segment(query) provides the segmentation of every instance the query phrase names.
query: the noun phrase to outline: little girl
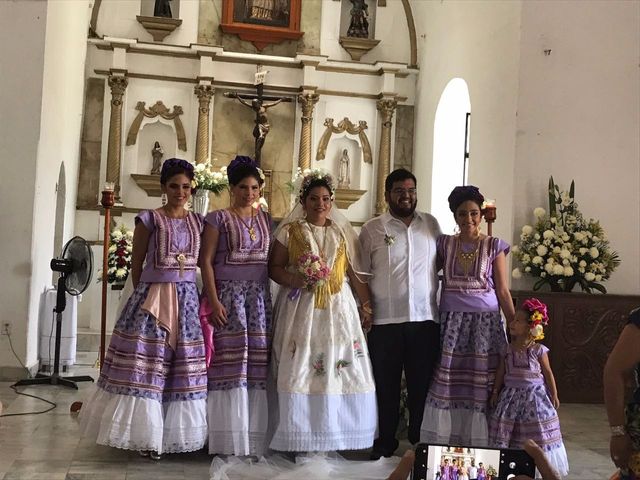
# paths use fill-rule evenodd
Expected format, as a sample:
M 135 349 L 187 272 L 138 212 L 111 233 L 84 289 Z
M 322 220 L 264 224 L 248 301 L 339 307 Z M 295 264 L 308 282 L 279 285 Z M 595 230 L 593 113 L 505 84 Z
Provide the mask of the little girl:
M 496 375 L 495 384 L 490 403 L 494 410 L 491 416 L 489 436 L 491 445 L 496 448 L 510 448 L 521 449 L 528 438 L 538 443 L 545 452 L 548 459 L 562 477 L 568 475 L 568 462 L 556 410 L 559 406 L 556 383 L 549 363 L 547 347 L 535 342 L 544 338 L 543 328 L 548 324 L 547 306 L 537 299 L 533 298 L 524 301 L 509 327 L 511 342 L 508 347 L 506 357 L 501 360 Z

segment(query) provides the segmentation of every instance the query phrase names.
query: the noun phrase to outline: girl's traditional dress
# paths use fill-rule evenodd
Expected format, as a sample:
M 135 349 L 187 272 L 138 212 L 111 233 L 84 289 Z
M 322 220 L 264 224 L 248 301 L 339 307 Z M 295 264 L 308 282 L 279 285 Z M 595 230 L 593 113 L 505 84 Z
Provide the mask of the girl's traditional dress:
M 441 465 L 440 470 L 441 475 L 440 476 L 440 480 L 452 480 L 452 473 L 453 473 L 451 465 Z
M 485 237 L 471 245 L 462 244 L 457 236 L 442 235 L 437 241 L 438 260 L 443 266 L 444 277 L 440 302 L 441 348 L 441 360 L 436 369 L 426 402 L 421 432 L 421 441 L 449 445 L 471 445 L 479 447 L 488 445 L 487 408 L 499 360 L 506 350 L 506 335 L 493 280 L 493 262 L 500 253 L 508 253 L 510 248 L 504 241 L 493 237 Z
M 521 449 L 526 439 L 533 439 L 544 451 L 549 461 L 563 477 L 568 474 L 568 463 L 566 451 L 563 443 L 558 416 L 548 395 L 540 363 L 541 357 L 549 351 L 543 344 L 535 343 L 523 350 L 513 350 L 509 344 L 505 361 L 504 387 L 500 393 L 497 405 L 491 417 L 490 426 L 490 442 L 492 447 Z
M 127 449 L 162 453 L 196 451 L 204 447 L 207 437 L 206 411 L 207 381 L 203 338 L 198 315 L 198 294 L 195 281 L 195 273 L 203 224 L 202 217 L 190 212 L 184 219 L 169 218 L 155 210 L 146 210 L 136 217 L 136 222 L 142 222 L 151 235 L 140 281 L 117 320 L 95 392 L 81 410 L 81 431 L 84 435 L 95 438 L 98 444 Z
M 323 227 L 315 226 L 303 220 L 296 220 L 281 228 L 276 239 L 289 250 L 288 271 L 295 272 L 298 258 L 307 251 L 323 258 L 332 271 L 328 282 L 312 291 L 303 290 L 292 300 L 292 288 L 281 286 L 274 308 L 274 331 L 272 373 L 277 384 L 277 409 L 275 413 L 275 431 L 270 447 L 282 451 L 327 451 L 369 448 L 373 443 L 377 421 L 375 387 L 364 334 L 361 327 L 356 303 L 347 279 L 348 258 L 345 237 L 335 222 Z
M 267 268 L 270 239 L 270 216 L 261 210 L 255 217 L 244 219 L 226 209 L 209 213 L 204 221 L 220 232 L 213 266 L 217 293 L 220 301 L 227 311 L 228 322 L 225 327 L 214 331 L 214 354 L 208 372 L 208 389 L 209 453 L 244 455 L 263 455 L 265 448 L 265 438 L 268 422 L 266 386 L 270 344 L 271 324 L 271 301 Z
M 478 475 L 477 480 L 485 480 L 487 479 L 486 475 L 486 471 L 484 467 L 479 467 L 478 470 Z

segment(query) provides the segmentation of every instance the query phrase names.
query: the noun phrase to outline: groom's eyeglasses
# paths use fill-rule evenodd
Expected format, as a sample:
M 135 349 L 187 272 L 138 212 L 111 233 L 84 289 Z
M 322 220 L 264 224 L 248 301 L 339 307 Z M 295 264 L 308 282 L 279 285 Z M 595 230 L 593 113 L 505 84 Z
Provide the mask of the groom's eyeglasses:
M 404 188 L 396 188 L 390 191 L 395 196 L 400 196 L 406 194 L 410 196 L 414 196 L 418 193 L 416 188 L 402 189 Z

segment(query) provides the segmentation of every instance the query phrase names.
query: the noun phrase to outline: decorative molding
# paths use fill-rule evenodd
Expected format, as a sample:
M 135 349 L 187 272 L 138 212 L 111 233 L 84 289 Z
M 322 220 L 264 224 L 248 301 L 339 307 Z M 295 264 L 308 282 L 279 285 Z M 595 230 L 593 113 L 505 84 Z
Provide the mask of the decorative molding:
M 352 135 L 358 135 L 363 152 L 363 159 L 365 163 L 372 163 L 372 154 L 369 141 L 365 131 L 368 127 L 366 121 L 359 121 L 357 126 L 350 121 L 346 116 L 344 119 L 339 122 L 337 126 L 334 126 L 332 118 L 326 118 L 324 124 L 326 128 L 320 139 L 316 155 L 316 160 L 322 160 L 326 158 L 326 150 L 329 142 L 332 135 L 341 133 L 345 131 Z
M 195 160 L 196 164 L 204 163 L 208 157 L 209 145 L 209 122 L 210 102 L 215 90 L 212 85 L 202 84 L 194 87 L 194 92 L 198 98 L 199 103 L 197 129 L 196 144 L 196 151 Z
M 405 12 L 409 34 L 410 48 L 410 67 L 417 67 L 417 37 L 415 23 L 411 7 L 409 0 L 402 0 L 402 4 Z
M 161 189 L 160 179 L 160 175 L 150 174 L 152 175 L 136 174 L 131 174 L 132 179 L 135 181 L 138 186 L 146 192 L 148 196 L 153 197 L 161 197 L 162 192 Z
M 363 38 L 340 36 L 339 41 L 340 45 L 346 50 L 354 61 L 359 61 L 363 55 L 364 55 L 380 43 L 380 40 Z
M 351 205 L 359 200 L 366 192 L 366 190 L 343 189 L 337 188 L 335 195 L 335 203 L 338 208 L 343 209 L 348 209 Z
M 390 173 L 392 120 L 393 114 L 397 106 L 397 100 L 385 98 L 377 101 L 376 106 L 382 117 L 382 128 L 380 136 L 380 143 L 378 152 L 377 185 L 377 190 L 375 210 L 375 215 L 379 215 L 385 212 L 387 207 L 385 199 L 385 182 L 386 176 Z
M 150 33 L 156 42 L 162 42 L 164 38 L 173 32 L 178 27 L 182 24 L 182 20 L 164 17 L 146 16 L 137 15 L 136 18 L 139 23 Z
M 135 145 L 142 121 L 144 117 L 153 118 L 160 116 L 168 121 L 173 119 L 178 143 L 178 148 L 187 152 L 186 137 L 185 130 L 180 118 L 183 113 L 182 106 L 174 105 L 172 113 L 159 99 L 150 109 L 145 108 L 145 102 L 139 101 L 135 108 L 139 113 L 133 121 L 128 133 L 126 142 L 126 146 Z
M 302 124 L 300 136 L 300 144 L 299 149 L 298 166 L 303 170 L 311 167 L 311 149 L 312 119 L 313 110 L 315 105 L 319 99 L 319 95 L 315 93 L 303 93 L 298 96 L 298 101 L 302 109 L 302 113 L 301 120 Z
M 223 0 L 221 21 L 220 26 L 223 32 L 238 35 L 240 39 L 251 42 L 260 51 L 264 49 L 267 45 L 279 43 L 285 40 L 297 40 L 305 33 L 300 30 L 301 4 L 301 0 L 290 0 L 288 13 L 289 17 L 289 22 L 286 27 L 276 26 L 273 22 L 270 26 L 269 19 L 259 23 L 247 23 L 234 19 L 234 5 L 236 0 Z

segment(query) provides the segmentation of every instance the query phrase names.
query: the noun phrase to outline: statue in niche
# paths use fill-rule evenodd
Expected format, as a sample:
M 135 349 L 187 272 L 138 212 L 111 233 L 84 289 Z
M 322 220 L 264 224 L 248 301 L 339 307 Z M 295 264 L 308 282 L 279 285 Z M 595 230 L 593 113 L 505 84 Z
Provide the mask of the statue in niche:
M 162 163 L 162 157 L 164 153 L 158 141 L 156 141 L 152 150 L 151 151 L 153 161 L 151 173 L 153 175 L 160 175 L 161 171 Z
M 342 188 L 346 189 L 350 188 L 350 161 L 348 151 L 347 149 L 343 149 L 342 154 L 339 161 L 338 186 L 338 188 Z
M 170 0 L 155 0 L 154 9 L 154 16 L 159 17 L 172 18 L 172 14 L 170 4 Z
M 352 4 L 352 7 L 350 11 L 351 18 L 349 27 L 347 33 L 347 37 L 368 38 L 369 36 L 369 23 L 367 18 L 369 15 L 366 0 L 350 0 Z

